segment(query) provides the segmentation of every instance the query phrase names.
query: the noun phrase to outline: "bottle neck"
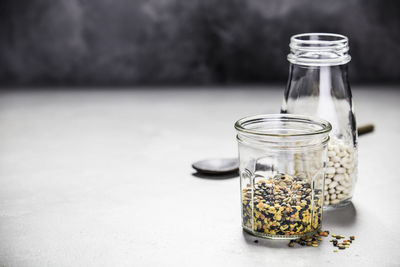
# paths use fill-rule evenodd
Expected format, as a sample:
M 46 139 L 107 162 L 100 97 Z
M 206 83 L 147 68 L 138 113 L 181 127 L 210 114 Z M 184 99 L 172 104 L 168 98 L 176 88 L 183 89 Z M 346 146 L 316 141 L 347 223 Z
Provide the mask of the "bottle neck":
M 348 78 L 348 64 L 329 66 L 307 66 L 295 64 L 290 64 L 289 77 L 286 91 L 296 92 L 301 91 L 303 96 L 304 95 L 312 96 L 313 95 L 317 96 L 326 92 L 332 94 L 337 98 L 343 98 L 348 96 L 349 83 Z
M 348 38 L 342 35 L 326 33 L 307 33 L 291 36 L 290 49 L 291 53 L 287 56 L 290 62 L 289 81 L 288 79 L 287 93 L 299 93 L 299 96 L 318 96 L 329 93 L 336 98 L 346 98 L 350 92 L 347 71 L 347 65 L 351 58 L 348 52 L 349 48 L 348 43 Z
M 340 123 L 338 117 L 337 110 L 352 110 L 352 97 L 347 74 L 347 64 L 332 66 L 307 66 L 291 64 L 289 78 L 284 98 L 281 109 L 281 113 L 290 113 L 310 115 L 316 115 L 331 122 L 331 123 L 336 130 Z M 342 114 L 343 116 L 347 116 L 346 114 Z

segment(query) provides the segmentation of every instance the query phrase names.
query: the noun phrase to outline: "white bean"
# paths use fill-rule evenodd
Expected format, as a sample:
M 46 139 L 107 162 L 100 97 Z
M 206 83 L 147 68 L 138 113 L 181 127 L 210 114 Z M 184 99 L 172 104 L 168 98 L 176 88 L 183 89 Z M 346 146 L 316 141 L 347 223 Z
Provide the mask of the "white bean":
M 338 184 L 338 182 L 334 181 L 327 186 L 331 189 L 337 186 Z
M 346 172 L 346 169 L 344 168 L 340 168 L 342 167 L 336 169 L 337 174 L 338 173 L 341 174 Z
M 340 160 L 340 164 L 343 164 L 341 165 L 345 164 L 349 164 L 348 159 L 349 158 L 343 158 Z
M 345 190 L 345 187 L 340 185 L 339 184 L 336 188 L 336 190 L 342 191 Z
M 344 199 L 345 197 L 346 196 L 342 194 L 338 194 L 337 197 L 339 199 Z
M 327 154 L 329 157 L 333 157 L 336 156 L 336 152 L 332 151 L 328 151 Z
M 343 174 L 337 174 L 334 176 L 334 180 L 339 182 L 343 180 L 345 179 L 343 178 L 345 178 Z
M 353 165 L 349 164 L 343 164 L 343 167 L 347 169 L 352 169 L 353 167 Z
M 336 169 L 332 167 L 328 167 L 327 169 L 326 167 L 326 173 L 329 174 L 334 174 L 336 171 Z

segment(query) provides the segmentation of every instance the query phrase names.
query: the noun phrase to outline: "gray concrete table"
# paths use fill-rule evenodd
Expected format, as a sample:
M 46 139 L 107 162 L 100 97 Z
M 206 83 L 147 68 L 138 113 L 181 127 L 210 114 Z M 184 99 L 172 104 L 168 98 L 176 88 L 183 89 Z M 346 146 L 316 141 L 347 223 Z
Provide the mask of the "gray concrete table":
M 233 123 L 237 118 L 258 113 L 276 113 L 281 105 L 282 89 L 269 87 L 247 88 L 171 88 L 124 90 L 87 90 L 1 91 L 0 96 L 0 264 L 6 266 L 276 266 L 318 266 L 331 264 L 335 266 L 395 266 L 400 264 L 400 211 L 399 207 L 400 185 L 399 175 L 400 91 L 398 87 L 353 88 L 358 124 L 373 122 L 376 126 L 375 133 L 361 137 L 359 143 L 359 178 L 352 207 L 325 213 L 323 228 L 335 233 L 356 235 L 356 241 L 349 249 L 335 253 L 327 239 L 317 248 L 304 247 L 288 248 L 286 242 L 261 241 L 254 244 L 255 238 L 242 232 L 240 218 L 240 194 L 238 178 L 210 179 L 192 174 L 191 162 L 208 157 L 236 156 L 237 152 Z

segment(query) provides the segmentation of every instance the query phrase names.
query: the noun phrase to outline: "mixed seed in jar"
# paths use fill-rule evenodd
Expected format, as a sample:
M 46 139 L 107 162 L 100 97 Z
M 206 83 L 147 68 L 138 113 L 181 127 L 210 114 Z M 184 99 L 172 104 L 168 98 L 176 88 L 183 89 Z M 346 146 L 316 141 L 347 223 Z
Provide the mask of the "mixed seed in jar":
M 312 183 L 303 175 L 297 175 L 293 176 L 286 174 L 278 174 L 272 177 L 256 175 L 254 178 L 254 189 L 249 184 L 242 189 L 242 195 L 243 227 L 254 234 L 269 237 L 294 238 L 317 230 L 321 228 L 322 212 L 322 190 L 314 189 L 313 195 Z M 253 204 L 252 201 L 252 191 L 253 193 Z

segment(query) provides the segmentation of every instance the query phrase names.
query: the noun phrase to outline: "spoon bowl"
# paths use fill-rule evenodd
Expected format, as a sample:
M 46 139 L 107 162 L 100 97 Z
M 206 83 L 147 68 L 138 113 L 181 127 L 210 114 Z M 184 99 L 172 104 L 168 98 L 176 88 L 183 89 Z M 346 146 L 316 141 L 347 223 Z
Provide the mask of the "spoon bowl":
M 239 167 L 239 162 L 237 158 L 215 158 L 211 159 L 207 159 L 195 162 L 192 165 L 193 168 L 200 173 L 212 175 L 219 175 L 237 172 Z

